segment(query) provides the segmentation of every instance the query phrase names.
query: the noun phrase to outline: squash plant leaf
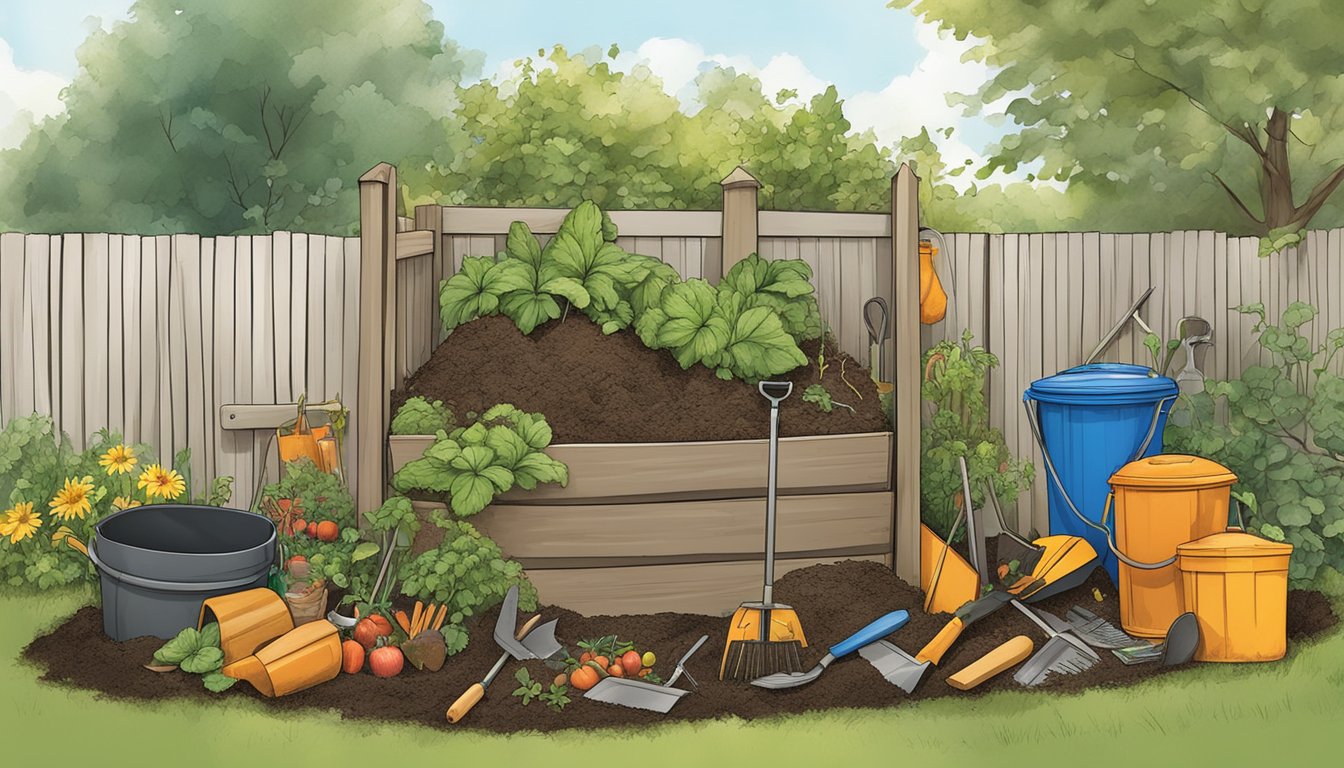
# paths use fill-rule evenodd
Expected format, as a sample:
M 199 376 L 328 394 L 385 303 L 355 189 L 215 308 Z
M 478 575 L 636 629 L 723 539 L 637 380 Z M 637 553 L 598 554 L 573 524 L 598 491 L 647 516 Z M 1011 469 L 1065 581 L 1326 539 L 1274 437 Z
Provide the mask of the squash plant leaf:
M 445 330 L 449 331 L 464 323 L 477 318 L 494 314 L 498 311 L 501 297 L 509 291 L 525 288 L 526 284 L 519 271 L 488 257 L 466 257 L 458 273 L 443 281 L 440 287 L 440 316 Z
M 749 381 L 758 381 L 780 371 L 786 371 L 807 364 L 808 360 L 790 335 L 786 333 L 778 316 L 765 307 L 755 307 L 743 311 L 733 319 L 730 338 L 723 351 L 723 359 L 727 361 L 737 375 Z
M 682 368 L 687 368 L 699 361 L 711 366 L 729 339 L 729 328 L 722 315 L 716 312 L 716 294 L 714 288 L 703 280 L 693 279 L 669 287 L 663 294 L 660 312 L 647 312 L 648 321 L 641 335 L 647 334 L 653 338 L 657 348 L 670 348 Z M 657 321 L 657 328 L 651 327 Z

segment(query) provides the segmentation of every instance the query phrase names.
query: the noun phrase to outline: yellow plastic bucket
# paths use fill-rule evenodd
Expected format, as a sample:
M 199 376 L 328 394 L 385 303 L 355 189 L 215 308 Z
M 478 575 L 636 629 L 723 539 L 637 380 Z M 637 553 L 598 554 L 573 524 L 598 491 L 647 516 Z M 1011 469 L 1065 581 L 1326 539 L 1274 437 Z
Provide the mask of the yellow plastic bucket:
M 1263 539 L 1234 529 L 1184 544 L 1178 548 L 1178 566 L 1182 574 L 1184 598 L 1188 609 L 1195 614 L 1200 628 L 1200 641 L 1194 658 L 1199 661 L 1218 662 L 1242 662 L 1271 661 L 1282 658 L 1286 651 L 1286 629 L 1287 577 L 1292 545 Z
M 1120 558 L 1118 587 L 1122 627 L 1133 636 L 1163 638 L 1172 622 L 1186 610 L 1180 575 L 1175 564 L 1178 546 L 1227 529 L 1231 485 L 1238 479 L 1227 468 L 1201 457 L 1167 454 L 1144 458 L 1125 465 L 1110 477 L 1115 507 L 1115 547 Z

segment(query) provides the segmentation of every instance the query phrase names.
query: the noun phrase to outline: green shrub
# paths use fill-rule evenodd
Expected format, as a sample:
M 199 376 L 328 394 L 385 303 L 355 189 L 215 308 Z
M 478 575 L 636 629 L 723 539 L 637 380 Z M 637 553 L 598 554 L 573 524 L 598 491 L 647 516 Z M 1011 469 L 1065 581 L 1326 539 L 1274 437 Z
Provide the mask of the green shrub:
M 1021 492 L 1029 489 L 1034 477 L 1034 466 L 1029 462 L 1016 460 L 1008 449 L 1002 433 L 990 426 L 984 391 L 988 372 L 999 364 L 997 358 L 982 347 L 972 345 L 972 333 L 966 330 L 960 340 L 946 340 L 929 349 L 923 357 L 925 380 L 921 385 L 921 397 L 936 407 L 931 422 L 921 429 L 921 513 L 923 520 L 941 535 L 946 536 L 960 507 L 962 484 L 958 457 L 966 458 L 974 505 L 978 509 L 984 502 L 984 482 L 992 482 L 999 501 L 1006 506 L 1013 504 Z
M 408 399 L 399 407 L 390 425 L 391 435 L 431 435 L 441 430 L 448 431 L 455 426 L 455 415 L 439 399 L 432 402 L 423 397 L 416 396 Z
M 1330 330 L 1324 343 L 1315 347 L 1300 330 L 1319 314 L 1313 306 L 1295 301 L 1284 311 L 1277 326 L 1267 321 L 1263 304 L 1243 305 L 1237 311 L 1256 318 L 1257 345 L 1269 356 L 1269 363 L 1247 367 L 1237 381 L 1206 381 L 1205 392 L 1183 398 L 1177 405 L 1192 411 L 1188 427 L 1169 422 L 1164 437 L 1166 451 L 1201 455 L 1223 464 L 1239 477 L 1233 491 L 1251 503 L 1243 506 L 1251 530 L 1273 540 L 1290 542 L 1294 547 L 1288 576 L 1297 585 L 1314 579 L 1322 565 L 1344 569 L 1344 379 L 1330 370 L 1336 354 L 1344 347 L 1344 329 Z
M 338 587 L 349 588 L 355 550 L 360 538 L 355 512 L 354 500 L 342 480 L 336 475 L 322 470 L 305 457 L 285 464 L 279 482 L 268 485 L 262 491 L 261 510 L 280 522 L 283 499 L 294 509 L 293 515 L 309 523 L 334 522 L 339 528 L 338 538 L 332 542 L 324 542 L 301 531 L 285 531 L 282 524 L 279 536 L 286 558 L 299 555 L 309 560 L 313 579 L 325 578 Z

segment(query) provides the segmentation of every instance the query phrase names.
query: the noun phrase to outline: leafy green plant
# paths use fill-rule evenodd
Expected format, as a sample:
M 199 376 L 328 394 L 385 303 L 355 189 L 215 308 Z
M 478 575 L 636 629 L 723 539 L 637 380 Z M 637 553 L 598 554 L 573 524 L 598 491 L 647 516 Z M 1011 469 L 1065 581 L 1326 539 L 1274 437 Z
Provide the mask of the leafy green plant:
M 462 516 L 474 515 L 490 504 L 496 496 L 516 485 L 526 490 L 532 490 L 540 483 L 558 483 L 563 486 L 568 482 L 567 466 L 543 453 L 552 438 L 552 430 L 542 415 L 523 412 L 511 405 L 501 404 L 490 409 L 470 426 L 457 428 L 449 433 L 440 433 L 421 458 L 409 462 L 393 476 L 393 486 L 403 493 L 417 490 L 447 495 L 453 511 Z
M 567 694 L 569 689 L 567 685 L 561 685 L 552 683 L 547 692 L 540 693 L 538 697 L 541 701 L 556 711 L 562 711 L 571 701 Z
M 921 430 L 921 516 L 934 529 L 945 536 L 963 503 L 959 458 L 966 458 L 974 505 L 980 506 L 985 482 L 991 482 L 1001 503 L 1011 506 L 1034 479 L 1034 467 L 1030 462 L 1016 460 L 1008 449 L 1001 431 L 991 428 L 984 390 L 988 372 L 999 364 L 997 358 L 982 347 L 973 345 L 971 331 L 965 331 L 960 339 L 941 341 L 926 352 L 924 358 L 925 379 L 921 386 L 921 398 L 934 406 L 932 418 Z
M 802 397 L 803 401 L 817 404 L 820 409 L 824 412 L 829 413 L 833 411 L 834 406 L 839 406 L 847 408 L 852 412 L 856 411 L 853 407 L 847 404 L 833 400 L 829 391 L 822 384 L 814 384 L 809 386 L 805 389 Z
M 1266 362 L 1245 368 L 1238 380 L 1205 382 L 1205 392 L 1183 397 L 1191 412 L 1190 424 L 1182 426 L 1169 422 L 1164 437 L 1165 450 L 1204 456 L 1226 466 L 1239 477 L 1234 490 L 1250 514 L 1247 523 L 1251 530 L 1273 540 L 1290 542 L 1294 547 L 1288 576 L 1297 585 L 1313 580 L 1323 564 L 1344 571 L 1344 378 L 1331 370 L 1344 346 L 1344 328 L 1330 330 L 1322 344 L 1314 345 L 1301 329 L 1318 317 L 1315 307 L 1296 301 L 1285 309 L 1276 325 L 1268 321 L 1263 304 L 1240 305 L 1237 311 L 1254 318 L 1258 345 Z
M 730 291 L 742 295 L 744 309 L 763 307 L 769 308 L 778 316 L 785 331 L 798 342 L 819 338 L 824 332 L 818 306 L 815 299 L 811 267 L 801 259 L 769 261 L 753 252 L 732 267 L 719 283 L 719 292 Z
M 439 400 L 430 401 L 420 395 L 407 399 L 398 409 L 391 422 L 390 431 L 391 435 L 423 435 L 434 434 L 441 430 L 447 431 L 453 428 L 455 424 L 454 413 Z
M 501 263 L 490 257 L 465 257 L 459 271 L 441 283 L 439 293 L 441 319 L 444 330 L 450 332 L 458 326 L 480 317 L 497 314 L 501 299 L 508 292 L 524 288 L 524 284 L 517 273 L 502 267 Z
M 289 505 L 295 510 L 294 514 L 309 523 L 334 522 L 338 528 L 337 540 L 326 542 L 296 530 L 278 532 L 287 556 L 301 555 L 309 561 L 313 580 L 323 577 L 339 588 L 349 588 L 354 553 L 360 539 L 355 512 L 354 501 L 344 483 L 337 475 L 325 472 L 305 457 L 285 464 L 281 479 L 276 483 L 268 485 L 262 490 L 261 507 L 277 517 L 274 511 Z
M 543 251 L 538 241 L 524 222 L 516 221 L 511 224 L 506 242 L 505 258 L 500 260 L 500 268 L 511 273 L 509 283 L 519 286 L 503 296 L 500 307 L 503 313 L 512 319 L 523 334 L 530 334 L 539 324 L 561 317 L 561 309 L 557 297 L 580 309 L 587 308 L 591 297 L 582 282 L 563 274 L 555 262 L 554 251 Z
M 377 508 L 365 513 L 362 518 L 362 524 L 372 536 L 370 540 L 361 541 L 356 544 L 349 561 L 349 592 L 342 600 L 342 604 L 357 603 L 362 615 L 378 612 L 386 614 L 391 611 L 391 596 L 395 588 L 398 570 L 405 559 L 408 550 L 404 546 L 393 553 L 389 573 L 377 595 L 372 593 L 380 558 L 385 541 L 389 541 L 394 548 L 398 548 L 398 540 L 404 536 L 407 542 L 412 542 L 422 526 L 411 500 L 403 496 L 393 495 Z
M 218 623 L 212 622 L 203 626 L 199 631 L 192 627 L 187 627 L 157 650 L 152 657 L 155 662 L 166 667 L 175 666 L 184 672 L 202 676 L 203 685 L 212 692 L 222 692 L 235 684 L 237 680 L 221 673 L 224 655 L 221 649 L 220 629 Z
M 536 697 L 543 695 L 543 688 L 541 683 L 533 680 L 526 666 L 518 669 L 515 674 L 515 678 L 519 683 L 519 687 L 512 692 L 512 696 L 521 698 L 522 705 L 526 706 Z
M 581 309 L 608 334 L 626 327 L 633 321 L 634 311 L 629 299 L 629 290 L 642 276 L 638 271 L 638 263 L 615 243 L 616 229 L 592 201 L 584 201 L 574 208 L 565 218 L 554 237 L 546 245 L 541 256 L 542 261 L 551 263 L 559 277 L 568 278 L 581 286 L 589 298 L 588 304 Z
M 519 586 L 519 604 L 523 610 L 534 610 L 537 603 L 536 590 L 527 580 L 519 563 L 504 558 L 497 544 L 466 522 L 451 519 L 440 509 L 431 513 L 432 522 L 444 531 L 442 542 L 436 548 L 423 553 L 399 568 L 402 595 L 425 601 L 448 605 L 447 618 L 442 628 L 449 656 L 466 648 L 468 638 L 464 623 L 466 619 L 501 602 L 511 586 Z

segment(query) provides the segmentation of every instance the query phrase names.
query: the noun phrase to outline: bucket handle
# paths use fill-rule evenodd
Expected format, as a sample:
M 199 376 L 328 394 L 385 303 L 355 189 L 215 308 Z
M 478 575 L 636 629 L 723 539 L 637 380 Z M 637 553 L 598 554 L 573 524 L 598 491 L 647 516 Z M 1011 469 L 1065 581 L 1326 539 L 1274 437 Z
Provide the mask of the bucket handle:
M 149 579 L 132 575 L 111 567 L 96 556 L 96 547 L 92 541 L 87 548 L 87 555 L 99 572 L 117 581 L 138 587 L 162 591 L 189 592 L 232 590 L 251 584 L 257 580 L 255 576 L 215 582 L 187 582 L 175 583 Z
M 1156 563 L 1148 563 L 1131 559 L 1117 548 L 1112 530 L 1105 524 L 1115 495 L 1109 492 L 1101 524 L 1088 520 L 1079 510 L 1064 487 L 1045 444 L 1039 420 L 1039 412 L 1033 405 L 1033 401 L 1024 395 L 1023 402 L 1031 432 L 1041 451 L 1048 475 L 1060 493 L 1070 511 L 1085 525 L 1104 534 L 1108 548 L 1122 563 L 1141 570 L 1156 570 L 1176 563 L 1176 555 Z M 1176 395 L 1159 400 L 1155 406 L 1146 435 L 1130 461 L 1136 460 L 1146 452 L 1155 434 L 1157 425 L 1164 405 L 1175 401 Z

